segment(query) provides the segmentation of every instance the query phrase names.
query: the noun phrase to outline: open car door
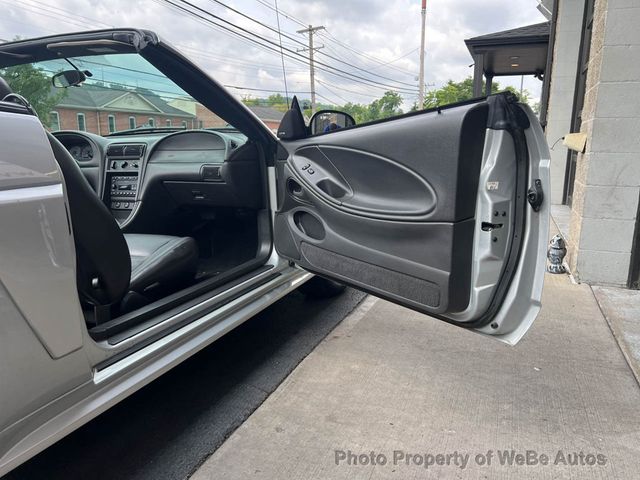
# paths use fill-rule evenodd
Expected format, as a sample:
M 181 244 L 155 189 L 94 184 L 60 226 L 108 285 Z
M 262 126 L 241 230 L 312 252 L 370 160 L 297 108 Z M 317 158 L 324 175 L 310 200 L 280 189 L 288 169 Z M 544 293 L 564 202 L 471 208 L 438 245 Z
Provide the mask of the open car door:
M 518 104 L 512 94 L 497 95 L 316 135 L 300 135 L 290 140 L 281 138 L 277 163 L 278 203 L 274 223 L 277 253 L 306 269 L 456 325 L 477 330 L 514 345 L 530 327 L 540 308 L 549 221 L 549 206 L 543 195 L 549 191 L 549 152 L 539 122 L 529 107 Z

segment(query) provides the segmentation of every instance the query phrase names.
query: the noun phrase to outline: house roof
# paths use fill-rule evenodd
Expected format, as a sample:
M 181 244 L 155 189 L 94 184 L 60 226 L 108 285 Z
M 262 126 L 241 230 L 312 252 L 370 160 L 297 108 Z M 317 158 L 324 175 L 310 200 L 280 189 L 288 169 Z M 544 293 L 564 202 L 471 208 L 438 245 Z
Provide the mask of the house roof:
M 281 121 L 284 114 L 278 110 L 274 108 L 266 106 L 256 106 L 252 105 L 247 107 L 259 118 L 264 121 L 266 120 L 273 121 Z
M 192 117 L 189 113 L 171 106 L 159 96 L 139 91 L 112 88 L 89 84 L 85 84 L 81 87 L 71 87 L 66 89 L 66 94 L 58 104 L 59 107 L 64 107 L 88 109 L 109 109 L 109 104 L 128 94 L 134 95 L 149 104 L 160 113 L 177 116 Z M 58 93 L 57 89 L 54 94 Z
M 550 31 L 550 23 L 546 21 L 539 23 L 502 31 L 487 34 L 464 40 L 468 46 L 473 45 L 477 45 L 513 43 L 547 43 Z

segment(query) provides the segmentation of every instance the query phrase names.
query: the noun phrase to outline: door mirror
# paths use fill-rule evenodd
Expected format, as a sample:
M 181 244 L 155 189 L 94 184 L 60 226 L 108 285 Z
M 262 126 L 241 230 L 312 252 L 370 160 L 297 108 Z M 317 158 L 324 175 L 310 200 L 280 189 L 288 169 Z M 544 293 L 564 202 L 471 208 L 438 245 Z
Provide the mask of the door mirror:
M 333 110 L 322 110 L 313 115 L 310 121 L 309 127 L 311 135 L 326 133 L 343 128 L 350 127 L 356 123 L 352 116 L 344 112 Z
M 55 88 L 66 88 L 72 86 L 77 86 L 84 82 L 87 78 L 85 74 L 81 71 L 73 69 L 75 70 L 67 70 L 60 72 L 56 74 L 52 77 L 52 82 Z

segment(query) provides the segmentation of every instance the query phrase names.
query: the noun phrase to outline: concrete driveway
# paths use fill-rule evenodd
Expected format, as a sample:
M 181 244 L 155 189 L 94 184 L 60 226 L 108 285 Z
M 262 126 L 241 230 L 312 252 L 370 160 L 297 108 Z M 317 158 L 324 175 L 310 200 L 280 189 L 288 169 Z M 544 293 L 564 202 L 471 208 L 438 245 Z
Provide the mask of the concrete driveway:
M 331 333 L 203 465 L 191 479 L 380 479 L 384 478 L 621 479 L 638 478 L 640 467 L 640 390 L 588 286 L 572 284 L 568 276 L 547 275 L 542 312 L 531 331 L 517 347 L 510 347 L 371 297 Z

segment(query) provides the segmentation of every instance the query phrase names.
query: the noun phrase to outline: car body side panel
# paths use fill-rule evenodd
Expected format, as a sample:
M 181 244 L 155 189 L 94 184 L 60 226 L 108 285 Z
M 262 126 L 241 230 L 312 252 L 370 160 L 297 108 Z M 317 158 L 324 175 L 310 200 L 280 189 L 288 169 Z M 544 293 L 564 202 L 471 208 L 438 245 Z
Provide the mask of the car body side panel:
M 7 292 L 51 357 L 60 358 L 82 347 L 83 342 L 81 331 L 84 321 L 76 290 L 75 257 L 72 234 L 67 216 L 62 180 L 44 130 L 37 117 L 0 112 L 0 143 L 5 147 L 0 172 L 0 262 L 0 280 Z
M 295 267 L 283 266 L 279 270 L 280 275 L 269 282 L 238 298 L 221 308 L 198 319 L 116 363 L 95 373 L 91 381 L 59 397 L 38 411 L 0 432 L 0 472 L 1 476 L 114 405 L 258 313 L 308 280 L 313 276 Z M 82 352 L 78 351 L 62 359 L 63 361 Z M 273 252 L 274 261 L 278 259 L 277 253 Z
M 91 379 L 91 368 L 82 349 L 83 343 L 81 328 L 83 320 L 75 288 L 75 260 L 73 242 L 66 215 L 63 187 L 59 173 L 43 128 L 37 118 L 29 115 L 0 112 L 0 143 L 3 147 L 0 167 L 0 432 L 55 399 Z

